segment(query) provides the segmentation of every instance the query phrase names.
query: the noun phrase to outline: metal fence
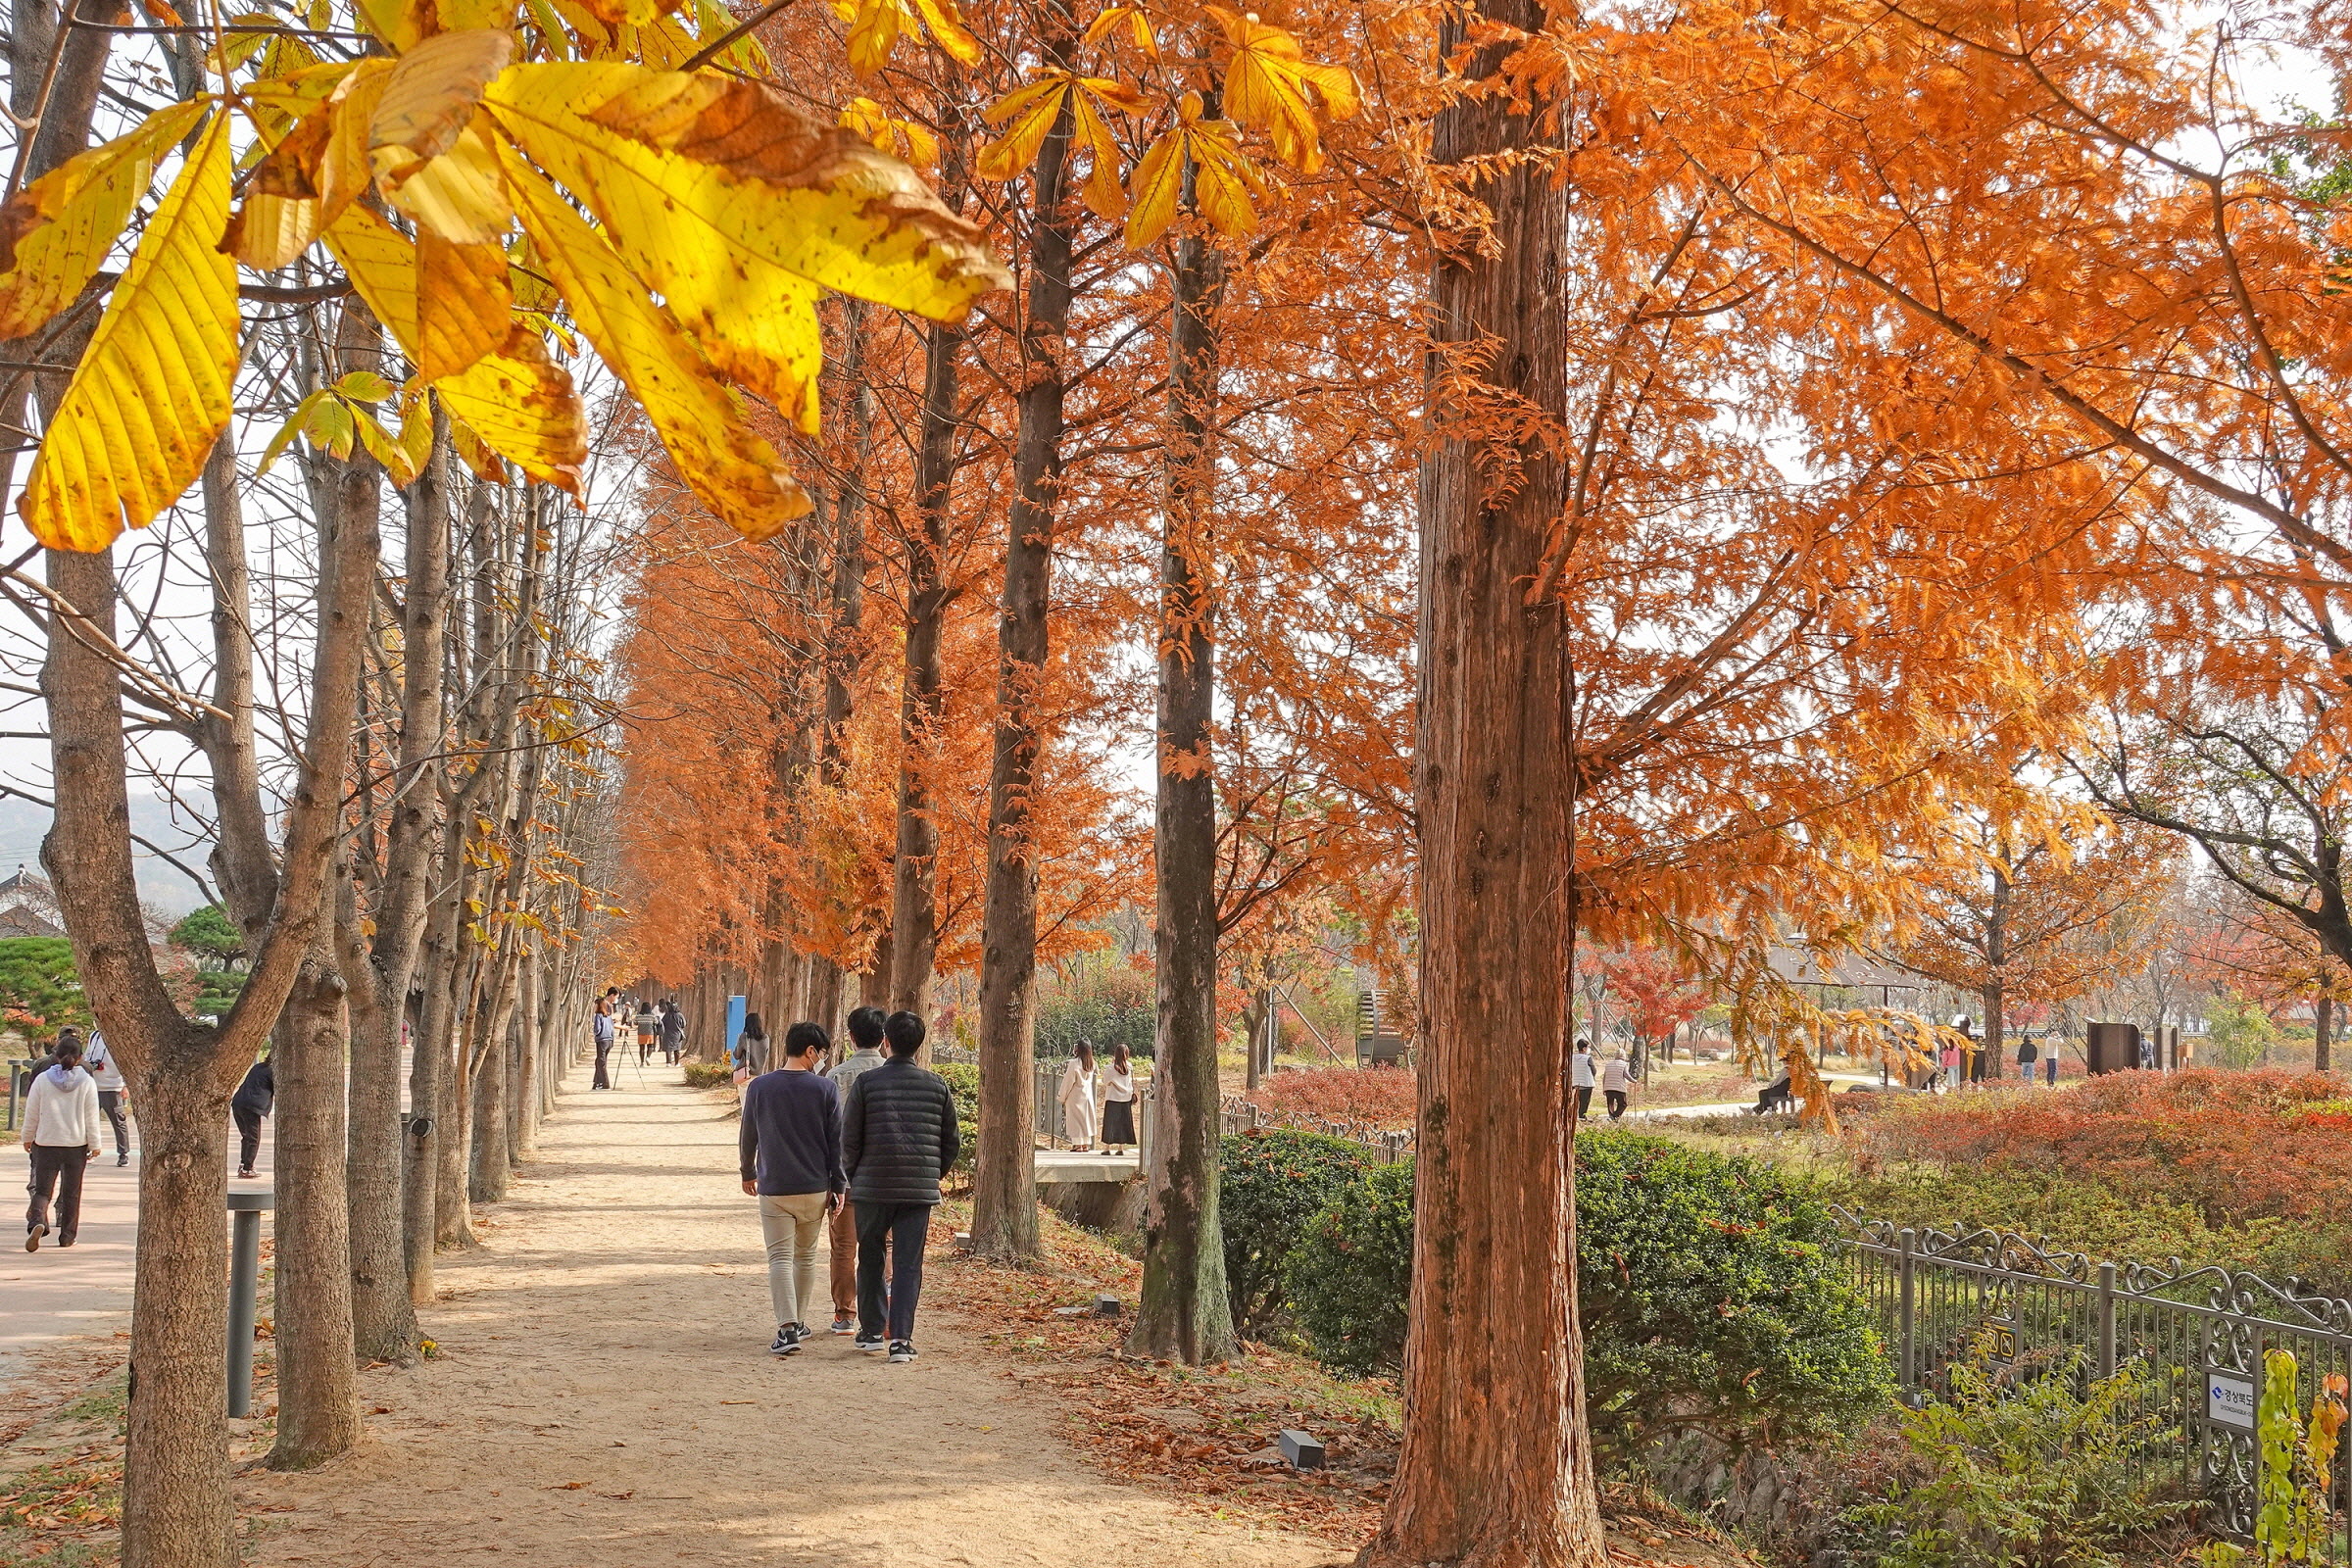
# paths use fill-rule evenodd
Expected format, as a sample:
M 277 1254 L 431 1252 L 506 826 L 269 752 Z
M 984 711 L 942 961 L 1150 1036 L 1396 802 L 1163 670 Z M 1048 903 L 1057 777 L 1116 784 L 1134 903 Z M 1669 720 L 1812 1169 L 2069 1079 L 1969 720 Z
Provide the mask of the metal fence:
M 2013 1232 L 1902 1229 L 1839 1210 L 1858 1283 L 1880 1313 L 1898 1380 L 1914 1396 L 1942 1390 L 1953 1364 L 1981 1356 L 1995 1370 L 2033 1365 L 2078 1366 L 2082 1377 L 2106 1376 L 2135 1363 L 2146 1370 L 2144 1409 L 2164 1436 L 2143 1448 L 2142 1462 L 2177 1474 L 2184 1495 L 2205 1500 L 2207 1528 L 2243 1539 L 2254 1527 L 2258 1455 L 2254 1419 L 2268 1350 L 2290 1350 L 2299 1366 L 2298 1408 L 2307 1412 L 2324 1377 L 2352 1374 L 2352 1304 L 2229 1269 L 2120 1263 L 2050 1250 Z M 2330 1504 L 2339 1513 L 2320 1562 L 2352 1562 L 2341 1521 L 2352 1500 L 2352 1467 L 2338 1462 L 2330 1482 Z

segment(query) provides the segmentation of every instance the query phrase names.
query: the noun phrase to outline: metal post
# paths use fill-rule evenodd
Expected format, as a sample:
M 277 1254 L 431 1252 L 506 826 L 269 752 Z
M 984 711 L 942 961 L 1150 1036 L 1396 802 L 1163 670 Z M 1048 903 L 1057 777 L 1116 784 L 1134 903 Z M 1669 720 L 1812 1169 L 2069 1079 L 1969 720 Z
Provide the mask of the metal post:
M 1915 1327 L 1916 1235 L 1914 1228 L 1905 1227 L 1898 1234 L 1898 1301 L 1899 1370 L 1900 1386 L 1907 1391 L 1916 1386 Z
M 261 1215 L 273 1207 L 273 1189 L 229 1191 L 226 1204 L 231 1217 L 231 1270 L 226 1351 L 228 1416 L 237 1419 L 251 1414 L 254 1345 L 258 1313 Z
M 2117 1365 L 2116 1305 L 2116 1288 L 2117 1266 L 2112 1260 L 2102 1260 L 2099 1266 L 2097 1341 L 2098 1372 L 2101 1379 L 2110 1378 L 2115 1374 Z

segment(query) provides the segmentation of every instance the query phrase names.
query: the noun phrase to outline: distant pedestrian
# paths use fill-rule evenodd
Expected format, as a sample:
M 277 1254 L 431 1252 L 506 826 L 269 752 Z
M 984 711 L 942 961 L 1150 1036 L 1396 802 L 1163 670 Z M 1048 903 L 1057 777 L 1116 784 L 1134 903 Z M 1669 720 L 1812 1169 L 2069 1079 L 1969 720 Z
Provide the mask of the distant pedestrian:
M 2016 1053 L 2016 1060 L 2021 1080 L 2030 1087 L 2035 1080 L 2038 1054 L 2031 1033 L 2022 1033 Z
M 82 1064 L 95 1083 L 101 1112 L 111 1125 L 120 1167 L 128 1165 L 128 1127 L 126 1083 L 106 1043 L 102 1032 L 94 1028 L 84 1049 Z
M 740 1087 L 767 1070 L 768 1045 L 760 1014 L 754 1012 L 748 1014 L 743 1028 L 732 1048 L 733 1081 Z
M 1073 1152 L 1092 1152 L 1096 1141 L 1098 1077 L 1093 1045 L 1082 1038 L 1075 1046 L 1076 1054 L 1066 1066 L 1057 1094 L 1057 1100 L 1062 1109 L 1065 1135 Z
M 858 1348 L 871 1351 L 887 1348 L 891 1363 L 914 1360 L 913 1330 L 931 1213 L 941 1200 L 940 1182 L 954 1166 L 961 1144 L 953 1097 L 945 1081 L 913 1061 L 928 1032 L 921 1017 L 901 1010 L 884 1022 L 891 1059 L 856 1078 L 843 1112 L 842 1156 L 857 1213 L 858 1243 Z M 882 1266 L 886 1242 L 892 1257 L 886 1318 Z
M 1939 1053 L 1939 1067 L 1940 1087 L 1948 1092 L 1958 1085 L 1961 1066 L 1961 1053 L 1959 1045 L 1948 1040 L 1941 1047 Z
M 616 1022 L 609 994 L 606 999 L 600 999 L 592 1023 L 595 1056 L 592 1090 L 608 1090 L 612 1087 L 609 1070 L 609 1058 L 616 1037 Z
M 1105 1150 L 1132 1148 L 1138 1145 L 1134 1115 L 1136 1089 L 1129 1048 L 1121 1042 L 1113 1047 L 1110 1058 L 1103 1071 L 1104 1098 L 1102 1141 Z
M 1631 1064 L 1620 1054 L 1613 1054 L 1601 1065 L 1600 1084 L 1609 1119 L 1614 1121 L 1621 1120 L 1627 1108 L 1632 1080 Z
M 661 1022 L 661 1016 L 650 1000 L 640 1001 L 634 1019 L 641 1067 L 649 1061 L 657 1043 Z
M 753 1079 L 744 1090 L 739 1138 L 740 1167 L 745 1194 L 758 1197 L 766 1253 L 772 1311 L 778 1326 L 769 1353 L 781 1356 L 796 1354 L 812 1335 L 803 1316 L 815 1304 L 816 1250 L 829 1216 L 843 1204 L 846 1182 L 842 1165 L 840 1091 L 816 1068 L 831 1045 L 825 1029 L 813 1022 L 799 1022 L 785 1032 L 782 1067 Z
M 1589 1116 L 1591 1100 L 1596 1084 L 1595 1070 L 1589 1041 L 1580 1038 L 1576 1041 L 1572 1057 L 1572 1085 L 1575 1097 L 1575 1118 L 1581 1120 Z
M 21 1139 L 29 1158 L 30 1172 L 25 1251 L 36 1251 L 54 1223 L 59 1247 L 73 1247 L 77 1235 L 84 1174 L 88 1161 L 100 1152 L 100 1111 L 95 1081 L 82 1065 L 82 1048 L 77 1039 L 61 1039 L 53 1050 L 51 1062 L 36 1073 L 24 1106 Z
M 273 1109 L 274 1088 L 273 1069 L 267 1055 L 250 1066 L 230 1101 L 231 1114 L 240 1135 L 238 1179 L 254 1179 L 261 1140 L 262 1122 Z
M 664 999 L 660 1023 L 660 1035 L 665 1063 L 675 1066 L 682 1058 L 686 1027 L 684 1015 L 673 1000 Z
M 2058 1041 L 2052 1040 L 2045 1043 L 2043 1053 L 2044 1081 L 2046 1086 L 2054 1088 L 2058 1083 L 2060 1063 L 2060 1053 Z

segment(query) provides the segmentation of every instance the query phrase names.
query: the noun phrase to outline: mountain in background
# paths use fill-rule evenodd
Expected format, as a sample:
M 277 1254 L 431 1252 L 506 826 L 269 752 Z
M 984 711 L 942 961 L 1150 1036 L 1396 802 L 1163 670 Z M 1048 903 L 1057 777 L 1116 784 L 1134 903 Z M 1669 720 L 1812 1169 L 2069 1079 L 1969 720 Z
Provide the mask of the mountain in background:
M 134 793 L 129 801 L 132 831 L 199 871 L 206 871 L 211 845 L 188 810 L 161 798 Z M 50 810 L 12 796 L 0 797 L 0 878 L 14 873 L 21 866 L 39 873 L 39 849 L 50 824 Z M 142 902 L 169 916 L 179 916 L 209 902 L 192 880 L 152 853 L 134 844 L 133 852 Z M 197 810 L 210 813 L 209 794 L 191 791 L 190 800 Z

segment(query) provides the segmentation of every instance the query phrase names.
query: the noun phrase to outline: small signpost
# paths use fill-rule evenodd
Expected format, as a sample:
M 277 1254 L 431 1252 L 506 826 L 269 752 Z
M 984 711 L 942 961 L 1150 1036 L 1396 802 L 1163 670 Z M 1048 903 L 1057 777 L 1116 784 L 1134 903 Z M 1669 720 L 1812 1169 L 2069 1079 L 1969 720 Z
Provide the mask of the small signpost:
M 2251 1431 L 2256 1429 L 2257 1393 L 2255 1383 L 2250 1379 L 2209 1369 L 2206 1375 L 2206 1417 L 2209 1422 Z

